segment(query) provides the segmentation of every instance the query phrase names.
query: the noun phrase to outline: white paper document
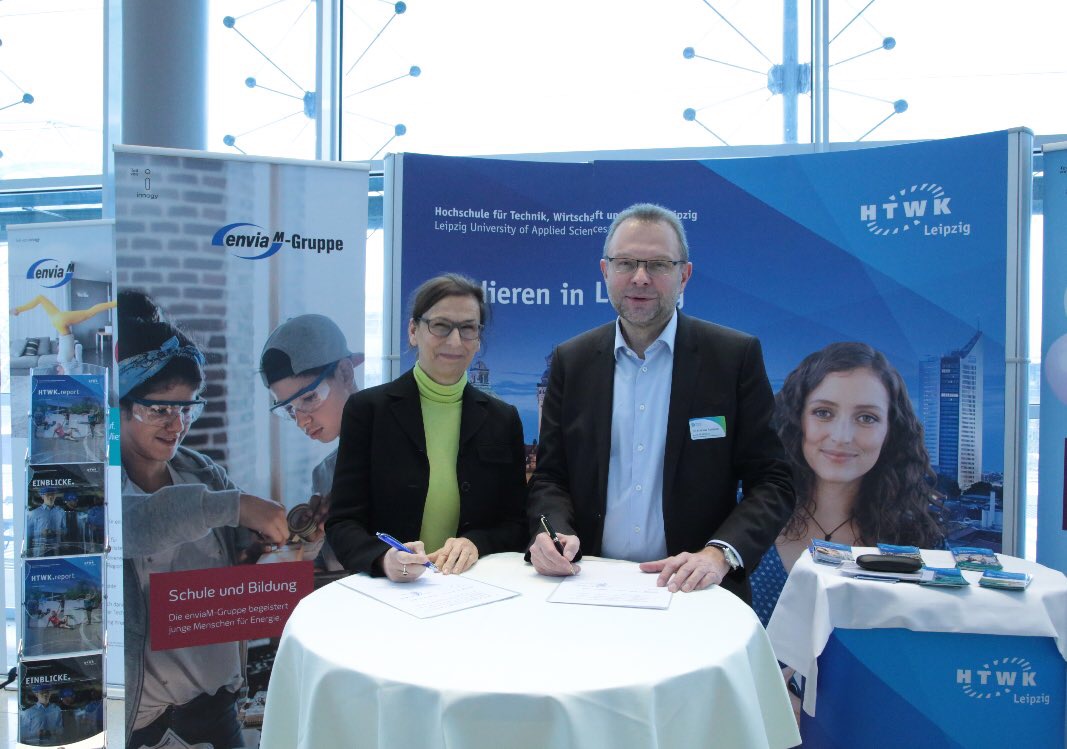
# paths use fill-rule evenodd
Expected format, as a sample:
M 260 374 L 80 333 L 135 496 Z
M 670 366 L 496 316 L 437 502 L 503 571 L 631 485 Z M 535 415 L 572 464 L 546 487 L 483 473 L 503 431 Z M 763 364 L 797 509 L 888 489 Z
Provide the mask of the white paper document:
M 581 562 L 581 570 L 578 575 L 563 578 L 548 599 L 549 603 L 562 603 L 637 608 L 668 609 L 672 595 L 666 587 L 657 587 L 656 583 L 658 575 L 641 572 L 636 564 L 607 561 L 590 561 Z
M 463 575 L 445 575 L 428 571 L 411 583 L 395 583 L 383 577 L 375 579 L 365 575 L 353 575 L 339 580 L 340 584 L 421 619 L 434 617 L 507 599 L 520 595 L 516 592 L 472 579 Z
M 927 581 L 933 578 L 933 572 L 923 569 L 916 572 L 890 572 L 866 570 L 853 561 L 843 563 L 838 569 L 842 575 L 855 578 L 893 582 L 916 582 Z

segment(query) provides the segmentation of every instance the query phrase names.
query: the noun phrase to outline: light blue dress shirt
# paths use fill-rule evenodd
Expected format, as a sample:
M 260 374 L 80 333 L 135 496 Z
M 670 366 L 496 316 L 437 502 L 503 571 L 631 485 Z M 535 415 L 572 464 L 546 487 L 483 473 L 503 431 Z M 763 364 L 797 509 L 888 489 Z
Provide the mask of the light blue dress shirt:
M 646 350 L 643 360 L 627 345 L 617 320 L 614 352 L 615 360 L 610 456 L 607 489 L 607 502 L 601 552 L 604 557 L 641 562 L 661 559 L 667 556 L 663 516 L 663 469 L 673 369 L 673 352 L 677 327 L 677 310 L 662 333 Z
M 603 557 L 641 562 L 667 558 L 663 513 L 663 472 L 678 314 L 677 309 L 658 338 L 646 350 L 643 360 L 627 344 L 617 319 L 614 349 L 615 360 L 610 454 L 605 517 L 601 553 Z M 716 539 L 739 557 L 734 546 Z

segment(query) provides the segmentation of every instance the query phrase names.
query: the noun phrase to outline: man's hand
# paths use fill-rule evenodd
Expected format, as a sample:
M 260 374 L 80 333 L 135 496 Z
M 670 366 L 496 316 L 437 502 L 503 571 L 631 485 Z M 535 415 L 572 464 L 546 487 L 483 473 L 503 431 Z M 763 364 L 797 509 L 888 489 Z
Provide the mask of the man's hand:
M 558 533 L 557 535 L 564 548 L 564 554 L 560 555 L 548 534 L 543 532 L 536 535 L 533 543 L 530 548 L 531 562 L 538 573 L 550 576 L 569 576 L 578 574 L 580 567 L 572 562 L 579 550 L 580 544 L 577 536 Z
M 458 574 L 466 571 L 477 561 L 479 557 L 477 548 L 470 539 L 463 537 L 447 539 L 442 547 L 437 551 L 429 555 L 429 559 L 440 569 L 443 574 Z
M 666 586 L 672 593 L 680 591 L 687 592 L 703 589 L 720 583 L 731 570 L 720 547 L 707 547 L 696 553 L 685 552 L 662 560 L 640 563 L 640 569 L 647 573 L 658 573 L 657 586 L 662 587 Z

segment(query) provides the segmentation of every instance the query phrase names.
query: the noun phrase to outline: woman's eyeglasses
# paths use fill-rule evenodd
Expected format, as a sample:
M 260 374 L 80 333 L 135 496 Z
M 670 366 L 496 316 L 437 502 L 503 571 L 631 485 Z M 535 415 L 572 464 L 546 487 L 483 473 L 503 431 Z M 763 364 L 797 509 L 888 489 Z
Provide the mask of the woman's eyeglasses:
M 467 322 L 457 323 L 444 318 L 420 318 L 416 321 L 425 323 L 430 333 L 438 338 L 448 338 L 453 330 L 458 330 L 461 339 L 468 341 L 478 340 L 484 327 L 482 324 Z
M 336 362 L 324 370 L 315 380 L 286 399 L 271 406 L 271 413 L 283 418 L 296 421 L 297 413 L 309 414 L 321 407 L 330 394 L 330 377 L 336 369 Z
M 154 426 L 165 426 L 170 424 L 176 417 L 181 419 L 182 423 L 188 425 L 200 417 L 206 405 L 206 401 L 200 399 L 189 401 L 158 400 L 138 398 L 130 398 L 133 402 L 132 411 L 133 417 L 142 422 Z

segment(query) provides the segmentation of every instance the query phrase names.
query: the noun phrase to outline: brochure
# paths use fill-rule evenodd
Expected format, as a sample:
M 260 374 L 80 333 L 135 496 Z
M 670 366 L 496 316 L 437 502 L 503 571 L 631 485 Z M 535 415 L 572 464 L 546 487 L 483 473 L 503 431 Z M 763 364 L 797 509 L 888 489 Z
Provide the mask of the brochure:
M 68 658 L 23 661 L 20 666 L 19 720 L 18 739 L 20 743 L 35 746 L 63 746 L 86 740 L 101 733 L 104 727 L 103 655 L 98 653 Z
M 997 570 L 985 570 L 979 581 L 979 585 L 984 587 L 1008 590 L 1024 590 L 1030 583 L 1032 579 L 1032 575 L 1028 573 L 1020 573 L 1008 572 Z
M 105 465 L 100 463 L 86 463 L 65 465 L 30 465 L 28 469 L 26 519 L 26 555 L 31 557 L 104 553 L 105 548 L 106 528 L 104 502 Z
M 983 547 L 956 547 L 951 550 L 958 569 L 977 570 L 1000 570 L 1002 566 L 992 549 Z
M 956 568 L 943 568 L 925 567 L 922 571 L 924 577 L 919 583 L 923 585 L 947 587 L 961 587 L 968 586 L 970 583 L 962 574 L 960 570 Z
M 813 558 L 816 563 L 838 566 L 847 561 L 850 562 L 854 559 L 851 546 L 834 542 L 812 538 L 809 548 Z
M 105 625 L 102 607 L 102 583 L 103 557 L 98 555 L 75 557 L 58 557 L 39 559 L 27 559 L 25 563 L 22 612 L 23 650 L 27 657 L 52 655 L 102 649 Z
M 102 374 L 49 374 L 32 376 L 31 391 L 30 464 L 62 464 L 86 462 L 105 462 L 107 447 L 106 422 L 106 377 Z
M 887 543 L 878 543 L 877 547 L 880 553 L 888 555 L 903 556 L 910 557 L 922 561 L 921 553 L 919 548 L 914 546 L 886 544 Z

